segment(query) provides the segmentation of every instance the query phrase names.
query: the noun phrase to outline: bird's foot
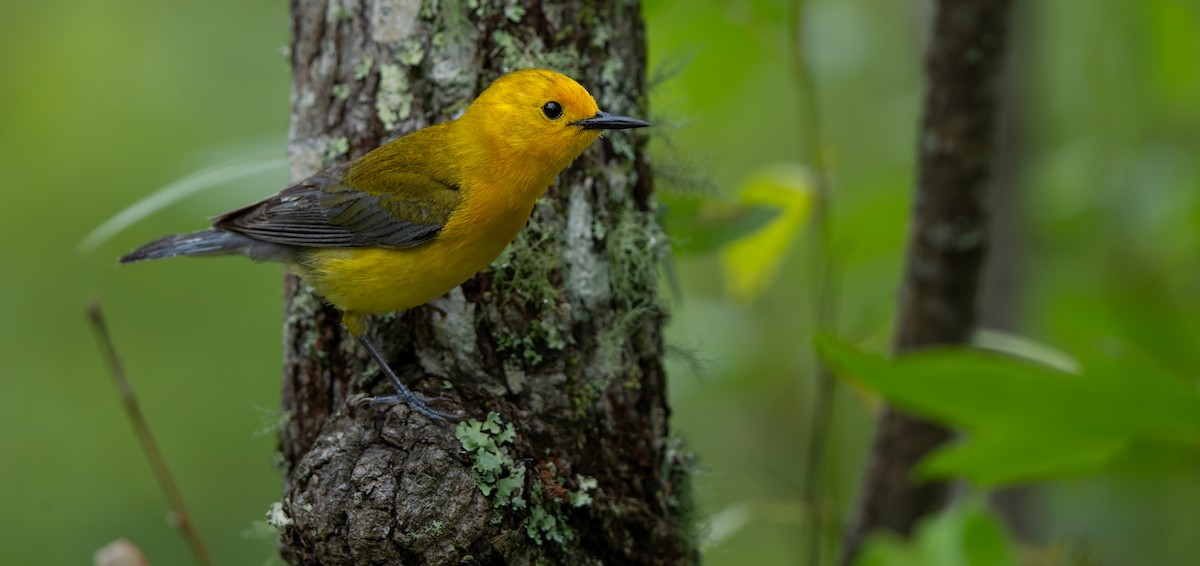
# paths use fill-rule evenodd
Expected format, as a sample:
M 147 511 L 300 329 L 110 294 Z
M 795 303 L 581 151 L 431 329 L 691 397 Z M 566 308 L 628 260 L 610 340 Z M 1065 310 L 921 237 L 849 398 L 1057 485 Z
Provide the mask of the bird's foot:
M 365 336 L 361 335 L 357 338 L 366 348 L 381 370 L 387 377 L 394 389 L 395 395 L 365 398 L 360 401 L 376 405 L 391 405 L 403 403 L 407 405 L 413 410 L 432 420 L 438 420 L 457 421 L 458 417 L 429 407 L 428 403 L 439 401 L 441 397 L 425 399 L 415 394 L 405 386 L 379 353 L 372 343 Z
M 443 400 L 442 396 L 426 399 L 416 395 L 410 391 L 406 390 L 395 395 L 362 398 L 361 403 L 368 403 L 373 406 L 386 405 L 406 404 L 413 410 L 433 420 L 445 420 L 455 422 L 460 418 L 456 415 L 432 409 L 428 404 Z

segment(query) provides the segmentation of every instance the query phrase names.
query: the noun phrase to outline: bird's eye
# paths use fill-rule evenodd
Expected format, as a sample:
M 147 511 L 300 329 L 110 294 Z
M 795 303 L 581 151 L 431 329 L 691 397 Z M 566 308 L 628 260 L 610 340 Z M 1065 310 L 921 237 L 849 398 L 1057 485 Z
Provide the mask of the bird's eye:
M 561 117 L 563 113 L 563 107 L 557 102 L 551 101 L 546 103 L 542 106 L 542 110 L 545 116 L 551 120 L 555 120 Z

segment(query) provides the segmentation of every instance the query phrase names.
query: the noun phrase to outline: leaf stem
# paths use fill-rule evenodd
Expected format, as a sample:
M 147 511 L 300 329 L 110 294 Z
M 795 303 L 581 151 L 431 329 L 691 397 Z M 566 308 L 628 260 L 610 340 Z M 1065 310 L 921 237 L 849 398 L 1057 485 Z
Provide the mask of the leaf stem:
M 127 380 L 124 368 L 107 327 L 103 313 L 98 300 L 92 300 L 87 309 L 88 316 L 98 341 L 101 350 L 109 365 L 111 374 L 126 412 L 129 417 L 144 453 L 151 465 L 155 475 L 173 511 L 175 524 L 182 532 L 199 564 L 203 566 L 213 566 L 214 563 L 203 542 L 186 508 L 182 494 L 173 476 L 168 469 L 166 462 L 151 433 L 132 388 Z

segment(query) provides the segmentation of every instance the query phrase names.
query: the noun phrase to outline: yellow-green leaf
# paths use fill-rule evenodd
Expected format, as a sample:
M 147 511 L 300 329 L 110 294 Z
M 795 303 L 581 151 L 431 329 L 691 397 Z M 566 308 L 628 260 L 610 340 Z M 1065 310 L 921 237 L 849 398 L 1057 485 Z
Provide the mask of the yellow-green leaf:
M 721 262 L 727 290 L 735 298 L 748 301 L 757 297 L 766 286 L 777 270 L 789 246 L 803 228 L 811 213 L 815 197 L 811 176 L 806 168 L 796 164 L 777 164 L 763 169 L 752 176 L 739 190 L 736 200 L 743 205 L 776 207 L 781 211 L 760 230 L 730 244 L 721 251 Z
M 779 209 L 773 206 L 753 205 L 749 206 L 738 203 L 724 201 L 711 197 L 695 197 L 664 194 L 659 196 L 662 223 L 670 239 L 673 253 L 677 255 L 687 255 L 712 253 L 734 241 L 760 230 L 779 214 Z

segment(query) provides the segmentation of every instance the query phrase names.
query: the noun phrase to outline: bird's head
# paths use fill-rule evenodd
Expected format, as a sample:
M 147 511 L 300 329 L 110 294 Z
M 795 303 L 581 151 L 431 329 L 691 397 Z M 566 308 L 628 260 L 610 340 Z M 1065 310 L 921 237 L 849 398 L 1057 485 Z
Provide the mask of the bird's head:
M 536 162 L 556 174 L 567 166 L 606 129 L 626 129 L 644 127 L 651 124 L 637 119 L 601 112 L 593 97 L 575 80 L 556 72 L 543 69 L 527 69 L 506 74 L 495 81 L 474 101 L 464 117 L 484 136 L 486 143 L 499 153 L 518 159 Z

